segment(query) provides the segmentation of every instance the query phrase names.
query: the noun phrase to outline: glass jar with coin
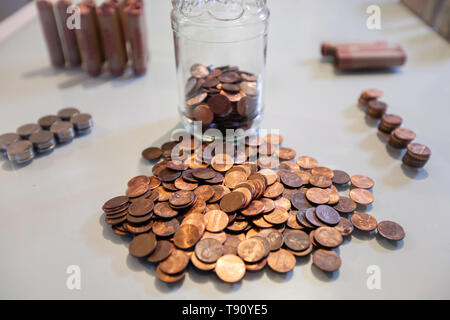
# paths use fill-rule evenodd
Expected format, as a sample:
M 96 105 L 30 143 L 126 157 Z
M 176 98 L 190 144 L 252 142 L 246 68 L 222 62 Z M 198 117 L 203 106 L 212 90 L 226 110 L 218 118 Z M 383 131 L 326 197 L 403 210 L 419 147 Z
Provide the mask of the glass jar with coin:
M 192 134 L 207 141 L 220 138 L 231 140 L 253 134 L 257 131 L 262 117 L 264 105 L 264 74 L 266 54 L 269 11 L 264 0 L 172 0 L 173 8 L 171 16 L 174 39 L 179 101 L 179 110 L 185 128 Z

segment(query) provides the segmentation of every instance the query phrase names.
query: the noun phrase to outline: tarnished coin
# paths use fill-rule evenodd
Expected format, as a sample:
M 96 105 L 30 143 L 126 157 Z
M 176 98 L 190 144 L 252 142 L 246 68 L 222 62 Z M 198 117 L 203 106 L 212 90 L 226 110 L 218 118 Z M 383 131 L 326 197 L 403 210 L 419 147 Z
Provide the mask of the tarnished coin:
M 269 199 L 274 199 L 281 195 L 283 193 L 284 189 L 283 185 L 279 182 L 275 182 L 267 187 L 264 193 L 264 197 L 271 198 Z
M 173 218 L 174 219 L 166 220 L 161 220 L 155 221 L 152 227 L 152 231 L 157 235 L 163 237 L 167 237 L 172 235 L 177 231 L 179 227 L 179 223 L 177 219 Z
M 302 186 L 303 182 L 299 175 L 293 172 L 286 170 L 279 170 L 278 173 L 283 184 L 291 188 L 298 188 Z
M 246 271 L 246 267 L 244 261 L 239 257 L 235 255 L 228 254 L 219 258 L 216 263 L 215 271 L 217 276 L 223 281 L 230 283 L 239 282 L 244 276 Z
M 266 229 L 259 232 L 259 235 L 266 238 L 268 241 L 270 245 L 270 249 L 271 251 L 275 251 L 281 248 L 284 242 L 282 234 L 278 231 L 273 229 Z
M 280 159 L 286 161 L 294 159 L 296 156 L 296 151 L 291 148 L 283 147 L 282 147 L 277 150 L 277 154 Z
M 148 262 L 155 263 L 160 262 L 164 260 L 170 256 L 174 248 L 173 244 L 170 241 L 166 240 L 158 240 L 156 246 L 155 250 L 153 251 L 147 259 Z
M 346 236 L 350 235 L 353 231 L 354 229 L 353 225 L 348 219 L 341 217 L 338 225 L 334 226 L 335 229 L 340 232 L 342 236 Z
M 174 237 L 174 243 L 178 248 L 183 249 L 188 249 L 192 247 L 198 242 L 202 235 L 200 234 L 199 230 L 195 225 L 191 224 L 182 224 L 178 229 L 175 234 Z
M 195 168 L 197 169 L 192 169 L 191 173 L 194 178 L 202 180 L 207 180 L 215 177 L 216 173 L 215 171 L 210 168 Z
M 228 213 L 236 211 L 240 209 L 245 205 L 246 199 L 243 193 L 241 192 L 234 191 L 225 195 L 221 200 L 220 203 L 220 207 L 223 211 Z
M 333 177 L 332 181 L 334 184 L 343 185 L 347 184 L 350 180 L 350 176 L 345 172 L 341 170 L 333 170 Z
M 249 217 L 256 216 L 264 212 L 264 209 L 265 207 L 263 202 L 258 200 L 253 200 L 248 207 L 240 211 L 245 216 Z
M 379 234 L 383 237 L 389 240 L 397 241 L 401 240 L 405 237 L 405 233 L 403 228 L 397 223 L 392 221 L 383 221 L 378 224 L 378 225 L 377 229 Z
M 170 256 L 159 264 L 160 269 L 165 273 L 170 275 L 177 274 L 185 270 L 189 262 L 189 256 L 181 250 L 173 250 Z
M 201 239 L 203 240 L 204 239 L 210 238 L 218 240 L 220 243 L 224 244 L 227 239 L 227 234 L 224 232 L 210 232 L 206 231 L 203 235 Z
M 264 220 L 272 224 L 281 224 L 287 221 L 289 217 L 289 215 L 288 211 L 282 208 L 278 207 L 276 207 L 273 211 L 263 216 Z
M 351 221 L 354 227 L 362 231 L 370 231 L 374 230 L 377 226 L 377 222 L 375 218 L 372 216 L 366 213 L 360 212 L 355 212 L 351 217 Z
M 174 207 L 183 207 L 192 203 L 195 199 L 195 193 L 191 191 L 182 190 L 174 192 L 170 197 L 169 200 L 170 205 Z
M 292 205 L 298 210 L 306 209 L 312 207 L 312 206 L 308 201 L 304 193 L 300 192 L 297 191 L 292 197 L 291 200 Z
M 103 210 L 113 209 L 119 207 L 120 207 L 128 203 L 129 199 L 127 196 L 117 196 L 105 202 L 102 208 L 103 208 Z
M 221 257 L 223 253 L 223 245 L 217 239 L 208 238 L 199 241 L 195 247 L 195 254 L 198 259 L 205 263 L 213 263 L 217 261 Z
M 355 211 L 357 206 L 355 202 L 351 199 L 349 197 L 341 196 L 339 199 L 339 201 L 333 208 L 337 210 L 340 213 L 351 213 Z
M 206 213 L 204 217 L 204 218 L 206 230 L 210 232 L 220 232 L 224 230 L 227 226 L 229 221 L 228 215 L 224 212 L 220 210 L 211 210 L 207 212 Z
M 146 199 L 141 199 L 143 198 L 139 199 L 138 199 L 131 204 L 128 209 L 128 213 L 133 216 L 137 217 L 141 217 L 146 215 L 150 213 L 153 209 L 154 205 L 153 201 Z
M 314 233 L 314 239 L 322 246 L 328 248 L 333 248 L 338 247 L 341 243 L 342 245 L 343 239 L 341 233 L 334 228 L 332 227 L 321 227 L 317 229 L 316 229 Z
M 144 233 L 134 237 L 129 246 L 129 253 L 133 256 L 139 258 L 145 257 L 146 256 L 152 253 L 155 248 L 157 244 L 156 238 L 154 234 L 152 233 Z
M 294 251 L 302 251 L 308 249 L 310 245 L 310 240 L 308 234 L 303 231 L 299 230 L 285 230 L 284 235 L 284 244 L 290 249 Z
M 172 218 L 178 215 L 178 211 L 175 210 L 171 208 L 169 204 L 166 202 L 158 202 L 154 207 L 154 213 L 160 217 L 165 218 Z
M 313 264 L 320 269 L 327 272 L 333 272 L 339 269 L 341 265 L 341 260 L 339 256 L 336 252 L 328 250 L 321 249 L 317 249 L 313 254 Z
M 322 223 L 317 217 L 315 211 L 317 210 L 314 208 L 308 208 L 310 209 L 306 209 L 305 214 L 305 216 L 304 216 L 309 223 L 315 227 L 319 227 L 326 226 L 326 224 Z
M 338 212 L 333 208 L 327 205 L 320 205 L 315 209 L 315 213 L 318 219 L 320 220 L 324 223 L 328 225 L 336 225 L 338 224 L 340 220 L 340 216 Z
M 201 64 L 194 64 L 193 66 L 192 64 L 190 71 L 192 76 L 198 79 L 207 77 L 209 75 L 209 71 L 207 67 Z
M 198 259 L 198 258 L 195 253 L 190 256 L 190 259 L 193 265 L 198 269 L 204 271 L 210 271 L 215 269 L 216 263 L 217 262 L 210 263 L 206 263 Z
M 329 192 L 323 189 L 314 187 L 314 188 L 309 189 L 306 193 L 306 198 L 310 201 L 316 204 L 326 204 L 329 200 Z
M 282 273 L 286 273 L 294 269 L 294 268 L 296 264 L 296 260 L 293 254 L 292 254 L 288 251 L 284 249 L 280 249 L 277 251 L 271 252 L 268 257 L 268 264 L 270 268 L 274 271 Z
M 156 275 L 158 278 L 160 280 L 167 283 L 174 283 L 179 281 L 183 279 L 185 275 L 185 272 L 183 271 L 179 272 L 181 273 L 173 274 L 168 274 L 164 272 L 161 270 L 161 266 L 159 264 L 156 269 Z
M 252 239 L 247 239 L 243 241 L 238 245 L 237 250 L 238 255 L 246 262 L 252 263 L 261 260 L 265 255 L 265 249 L 264 245 L 260 240 L 255 238 L 250 238 Z

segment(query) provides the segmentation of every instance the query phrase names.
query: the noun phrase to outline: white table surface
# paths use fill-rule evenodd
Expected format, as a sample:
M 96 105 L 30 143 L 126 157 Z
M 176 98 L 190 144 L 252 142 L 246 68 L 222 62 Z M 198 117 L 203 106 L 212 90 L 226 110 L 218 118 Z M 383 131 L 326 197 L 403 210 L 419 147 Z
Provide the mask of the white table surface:
M 147 76 L 140 78 L 110 79 L 107 75 L 93 80 L 77 70 L 56 71 L 50 68 L 40 28 L 37 19 L 0 44 L 0 132 L 14 131 L 21 124 L 32 122 L 65 106 L 75 106 L 93 115 L 96 127 L 92 133 L 35 160 L 28 166 L 16 168 L 3 159 L 0 163 L 0 213 L 2 230 L 0 234 L 0 298 L 63 298 L 214 299 L 443 298 L 450 299 L 450 216 L 449 212 L 450 116 L 450 45 L 400 4 L 394 1 L 323 1 L 276 0 L 270 2 L 271 18 L 267 64 L 266 112 L 262 128 L 280 129 L 286 145 L 295 148 L 299 155 L 313 155 L 325 166 L 344 169 L 352 174 L 365 173 L 376 181 L 373 192 L 376 200 L 370 211 L 378 220 L 391 219 L 400 223 L 408 235 L 398 247 L 359 232 L 339 248 L 343 263 L 340 271 L 329 276 L 312 267 L 310 258 L 299 260 L 294 271 L 282 276 L 269 270 L 247 275 L 241 283 L 231 285 L 219 282 L 214 274 L 206 275 L 191 268 L 181 284 L 169 285 L 159 282 L 153 268 L 129 256 L 126 242 L 112 233 L 103 221 L 101 206 L 105 200 L 124 192 L 128 179 L 139 174 L 151 174 L 151 166 L 139 157 L 145 147 L 160 144 L 178 123 L 174 57 L 169 17 L 170 1 L 151 1 L 147 11 L 152 59 Z M 383 89 L 391 111 L 403 116 L 404 124 L 417 132 L 417 141 L 429 145 L 434 154 L 424 170 L 414 170 L 402 167 L 399 153 L 386 148 L 377 135 L 373 123 L 366 122 L 363 113 L 355 104 L 360 92 L 368 86 Z M 408 63 L 395 73 L 374 73 L 337 74 L 330 63 L 320 62 L 319 47 L 321 41 L 382 39 L 402 43 L 408 54 Z M 382 8 L 382 30 L 368 30 L 365 26 L 366 6 L 376 3 Z M 66 286 L 68 265 L 78 265 L 81 269 L 81 290 L 69 290 Z M 369 265 L 379 266 L 381 273 L 381 290 L 369 290 L 366 285 Z

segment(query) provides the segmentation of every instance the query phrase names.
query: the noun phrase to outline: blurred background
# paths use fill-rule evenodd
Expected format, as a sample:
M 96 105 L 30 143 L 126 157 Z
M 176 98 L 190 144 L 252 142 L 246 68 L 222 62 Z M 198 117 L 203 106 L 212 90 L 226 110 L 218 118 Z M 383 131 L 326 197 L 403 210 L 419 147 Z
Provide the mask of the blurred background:
M 15 12 L 26 4 L 30 2 L 32 2 L 32 0 L 1 0 L 0 3 L 0 21 L 2 21 L 10 15 Z

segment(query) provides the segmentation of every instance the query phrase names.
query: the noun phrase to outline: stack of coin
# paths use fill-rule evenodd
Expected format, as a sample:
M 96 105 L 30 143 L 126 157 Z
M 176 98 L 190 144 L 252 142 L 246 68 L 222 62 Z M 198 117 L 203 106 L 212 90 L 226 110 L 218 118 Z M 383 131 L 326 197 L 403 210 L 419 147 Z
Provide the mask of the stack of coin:
M 33 146 L 32 143 L 26 140 L 21 140 L 8 145 L 7 150 L 7 155 L 9 160 L 15 163 L 20 164 L 26 163 L 30 161 L 34 158 Z
M 400 127 L 403 121 L 403 120 L 400 116 L 393 114 L 384 114 L 381 119 L 381 121 L 378 127 L 379 131 L 389 134 L 394 130 L 399 127 Z
M 38 121 L 39 125 L 45 130 L 50 130 L 51 125 L 56 122 L 60 120 L 60 119 L 58 116 L 54 115 L 46 115 L 48 116 L 41 117 Z
M 11 144 L 20 140 L 21 140 L 21 138 L 18 134 L 14 133 L 8 133 L 0 135 L 0 152 L 2 153 L 6 153 L 7 147 Z
M 80 114 L 80 111 L 76 108 L 72 107 L 68 107 L 58 111 L 57 116 L 63 121 L 70 121 L 70 120 L 72 116 Z
M 408 144 L 414 140 L 416 135 L 415 134 L 412 130 L 404 128 L 398 128 L 394 130 L 393 130 L 387 140 L 388 144 L 393 147 L 395 148 L 402 149 L 406 148 Z
M 55 141 L 53 133 L 47 130 L 41 130 L 41 131 L 30 136 L 29 140 L 33 145 L 36 152 L 41 154 L 44 153 L 48 152 L 54 149 L 55 147 Z
M 65 143 L 71 141 L 72 141 L 75 136 L 75 132 L 73 128 L 73 124 L 71 122 L 67 121 L 58 121 L 54 123 L 53 123 L 50 129 L 50 131 L 56 138 L 59 143 Z
M 381 101 L 375 99 L 368 102 L 368 106 L 366 110 L 366 114 L 369 118 L 376 119 L 381 119 L 382 117 L 385 113 L 387 109 L 387 104 Z
M 214 128 L 218 129 L 223 132 L 227 129 L 249 129 L 260 113 L 260 88 L 261 84 L 258 80 L 258 76 L 252 74 L 244 71 L 240 71 L 238 67 L 223 66 L 215 68 L 211 66 L 209 67 L 199 64 L 194 64 L 191 68 L 191 76 L 187 81 L 185 90 L 186 98 L 185 116 L 192 121 L 202 121 L 203 129 Z
M 337 271 L 341 265 L 340 256 L 335 250 L 355 228 L 368 232 L 376 232 L 377 224 L 376 219 L 363 212 L 354 213 L 359 203 L 361 210 L 375 199 L 370 191 L 375 182 L 370 178 L 360 174 L 351 176 L 342 170 L 335 170 L 319 165 L 315 158 L 308 156 L 297 157 L 294 149 L 280 146 L 284 138 L 278 135 L 272 134 L 265 137 L 251 137 L 244 140 L 245 152 L 239 152 L 239 147 L 226 149 L 226 153 L 215 152 L 213 157 L 206 156 L 206 151 L 218 143 L 196 143 L 192 138 L 187 141 L 165 143 L 148 154 L 166 157 L 153 166 L 153 176 L 140 175 L 129 180 L 126 196 L 119 196 L 107 201 L 103 207 L 106 222 L 112 225 L 113 232 L 119 235 L 130 235 L 134 237 L 129 246 L 130 255 L 157 264 L 156 275 L 161 281 L 174 282 L 182 280 L 190 260 L 195 268 L 205 271 L 214 271 L 219 279 L 229 283 L 240 281 L 246 273 L 262 270 L 266 265 L 275 272 L 285 273 L 294 269 L 297 257 L 301 258 L 313 253 L 313 265 L 326 272 Z M 404 239 L 404 230 L 386 225 L 380 229 L 380 235 L 392 240 Z M 341 195 L 335 185 L 348 185 L 351 180 L 353 188 L 349 195 Z M 186 152 L 180 158 L 175 159 L 170 150 L 182 146 Z
M 17 133 L 24 139 L 28 139 L 31 135 L 40 131 L 41 129 L 40 125 L 33 123 L 29 123 L 31 124 L 26 124 L 21 126 L 17 129 Z
M 365 106 L 371 101 L 380 98 L 383 94 L 384 93 L 380 90 L 371 88 L 373 89 L 367 89 L 362 92 L 358 100 L 359 104 Z
M 402 162 L 406 165 L 410 167 L 418 168 L 422 168 L 426 164 L 429 159 L 431 155 L 431 150 L 426 146 L 422 144 L 416 143 L 410 143 L 407 147 L 407 151 L 402 159 Z
M 389 134 L 386 141 L 392 147 L 398 149 L 404 149 L 411 145 L 411 152 L 408 147 L 408 151 L 404 156 L 402 160 L 404 165 L 416 168 L 422 168 L 427 162 L 430 156 L 431 152 L 428 147 L 420 144 L 410 144 L 415 139 L 416 135 L 412 130 L 401 127 L 403 120 L 401 116 L 394 114 L 386 114 L 387 104 L 376 99 L 382 96 L 382 91 L 377 89 L 369 89 L 362 92 L 359 99 L 359 105 L 367 105 L 366 114 L 369 118 L 376 119 L 381 119 L 378 128 L 379 132 L 383 134 Z M 361 196 L 364 191 L 355 191 L 356 195 L 354 196 Z M 415 153 L 417 149 L 418 154 Z
M 90 132 L 93 126 L 93 122 L 92 117 L 90 114 L 84 113 L 80 113 L 82 114 L 76 114 L 72 116 L 70 120 L 78 134 L 84 134 Z

